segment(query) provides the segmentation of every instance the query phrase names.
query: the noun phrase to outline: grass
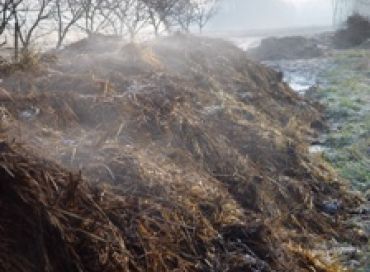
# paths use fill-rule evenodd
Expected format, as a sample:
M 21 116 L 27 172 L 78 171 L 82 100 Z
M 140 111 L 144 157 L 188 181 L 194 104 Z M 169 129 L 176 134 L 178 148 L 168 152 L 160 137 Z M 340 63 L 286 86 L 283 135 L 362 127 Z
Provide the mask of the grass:
M 327 116 L 329 120 L 333 125 L 326 138 L 326 145 L 330 148 L 323 154 L 325 159 L 329 161 L 342 177 L 350 181 L 354 188 L 369 195 L 370 189 L 370 86 L 370 52 L 359 50 L 351 50 L 338 53 L 334 57 L 334 63 L 332 67 L 321 75 L 325 87 L 319 89 L 316 98 L 326 105 L 327 109 Z M 369 259 L 370 250 L 365 250 L 364 259 Z M 368 271 L 368 267 L 358 270 L 360 272 Z
M 333 127 L 327 135 L 326 144 L 329 148 L 324 155 L 327 160 L 330 161 L 343 177 L 350 181 L 356 189 L 363 190 L 370 190 L 370 85 L 370 52 L 359 50 L 351 50 L 337 53 L 333 58 L 333 64 L 330 69 L 320 75 L 324 83 L 316 95 L 319 100 L 327 106 L 327 116 Z
M 351 182 L 354 189 L 364 192 L 368 197 L 370 194 L 370 52 L 362 50 L 351 50 L 339 52 L 333 57 L 334 61 L 330 69 L 321 74 L 322 80 L 324 83 L 322 88 L 319 88 L 316 98 L 326 105 L 329 122 L 332 123 L 332 128 L 326 136 L 326 144 L 329 148 L 323 154 L 324 158 L 331 163 L 341 176 Z M 362 272 L 369 271 L 370 247 L 369 243 L 368 250 L 364 249 L 363 260 L 364 268 L 360 268 L 357 272 Z

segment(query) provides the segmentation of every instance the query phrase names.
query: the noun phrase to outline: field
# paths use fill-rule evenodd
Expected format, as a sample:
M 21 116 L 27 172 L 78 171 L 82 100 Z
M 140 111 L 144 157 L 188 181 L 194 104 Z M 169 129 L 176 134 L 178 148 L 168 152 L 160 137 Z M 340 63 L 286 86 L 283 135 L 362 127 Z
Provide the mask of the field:
M 354 190 L 363 192 L 368 201 L 361 210 L 365 213 L 352 221 L 353 225 L 360 226 L 370 234 L 370 220 L 369 215 L 370 207 L 369 203 L 370 199 L 370 53 L 366 50 L 348 50 L 335 53 L 332 57 L 330 68 L 324 71 L 319 75 L 323 85 L 313 94 L 314 99 L 318 99 L 321 103 L 325 105 L 327 118 L 330 125 L 329 129 L 320 140 L 323 150 L 323 155 L 326 160 L 331 163 L 338 173 L 352 185 Z M 363 254 L 362 259 L 364 263 L 359 271 L 369 271 L 370 267 L 370 243 L 367 247 L 363 249 Z

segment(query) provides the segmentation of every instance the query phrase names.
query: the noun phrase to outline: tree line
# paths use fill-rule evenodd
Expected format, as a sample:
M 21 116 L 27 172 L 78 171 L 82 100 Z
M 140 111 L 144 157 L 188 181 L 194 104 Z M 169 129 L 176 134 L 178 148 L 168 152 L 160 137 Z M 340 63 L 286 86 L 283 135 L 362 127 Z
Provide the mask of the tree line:
M 14 40 L 12 41 L 16 50 L 27 50 L 34 40 L 53 33 L 57 35 L 55 47 L 59 48 L 63 45 L 68 35 L 73 31 L 77 31 L 90 35 L 99 33 L 108 35 L 127 36 L 132 40 L 143 30 L 151 29 L 156 36 L 163 32 L 170 33 L 174 31 L 188 32 L 196 27 L 201 32 L 217 10 L 219 0 L 0 0 L 0 37 L 3 37 L 3 44 L 8 42 L 4 37 L 11 36 Z

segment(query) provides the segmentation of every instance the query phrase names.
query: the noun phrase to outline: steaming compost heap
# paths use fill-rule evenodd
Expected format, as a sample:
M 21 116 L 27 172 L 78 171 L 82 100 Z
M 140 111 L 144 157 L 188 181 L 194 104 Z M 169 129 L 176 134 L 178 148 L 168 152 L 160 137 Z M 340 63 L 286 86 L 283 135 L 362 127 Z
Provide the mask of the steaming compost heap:
M 46 58 L 30 71 L 19 71 L 6 75 L 0 93 L 1 106 L 0 185 L 0 270 L 11 271 L 343 271 L 332 259 L 314 250 L 316 246 L 333 240 L 360 239 L 357 230 L 344 224 L 350 210 L 361 201 L 349 193 L 330 168 L 319 157 L 311 158 L 308 152 L 308 139 L 315 137 L 315 128 L 322 127 L 322 115 L 317 107 L 295 93 L 282 81 L 280 74 L 249 61 L 242 51 L 226 42 L 210 39 L 180 36 L 160 39 L 140 45 L 115 46 L 111 48 L 85 46 L 88 40 L 57 53 L 57 59 Z
M 263 39 L 258 47 L 252 48 L 248 50 L 248 56 L 253 59 L 258 61 L 269 60 L 282 60 L 309 59 L 323 57 L 325 52 L 323 49 L 314 38 L 308 38 L 301 36 L 291 36 L 287 37 L 278 38 L 274 37 L 271 37 Z

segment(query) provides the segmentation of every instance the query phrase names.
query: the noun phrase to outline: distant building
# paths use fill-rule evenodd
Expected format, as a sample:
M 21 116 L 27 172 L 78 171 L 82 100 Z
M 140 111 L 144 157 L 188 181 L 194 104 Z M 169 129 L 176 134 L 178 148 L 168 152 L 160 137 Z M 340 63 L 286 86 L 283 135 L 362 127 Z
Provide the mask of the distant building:
M 334 21 L 334 25 L 339 26 L 351 15 L 355 13 L 368 17 L 370 17 L 370 0 L 333 0 L 334 16 L 333 15 Z

